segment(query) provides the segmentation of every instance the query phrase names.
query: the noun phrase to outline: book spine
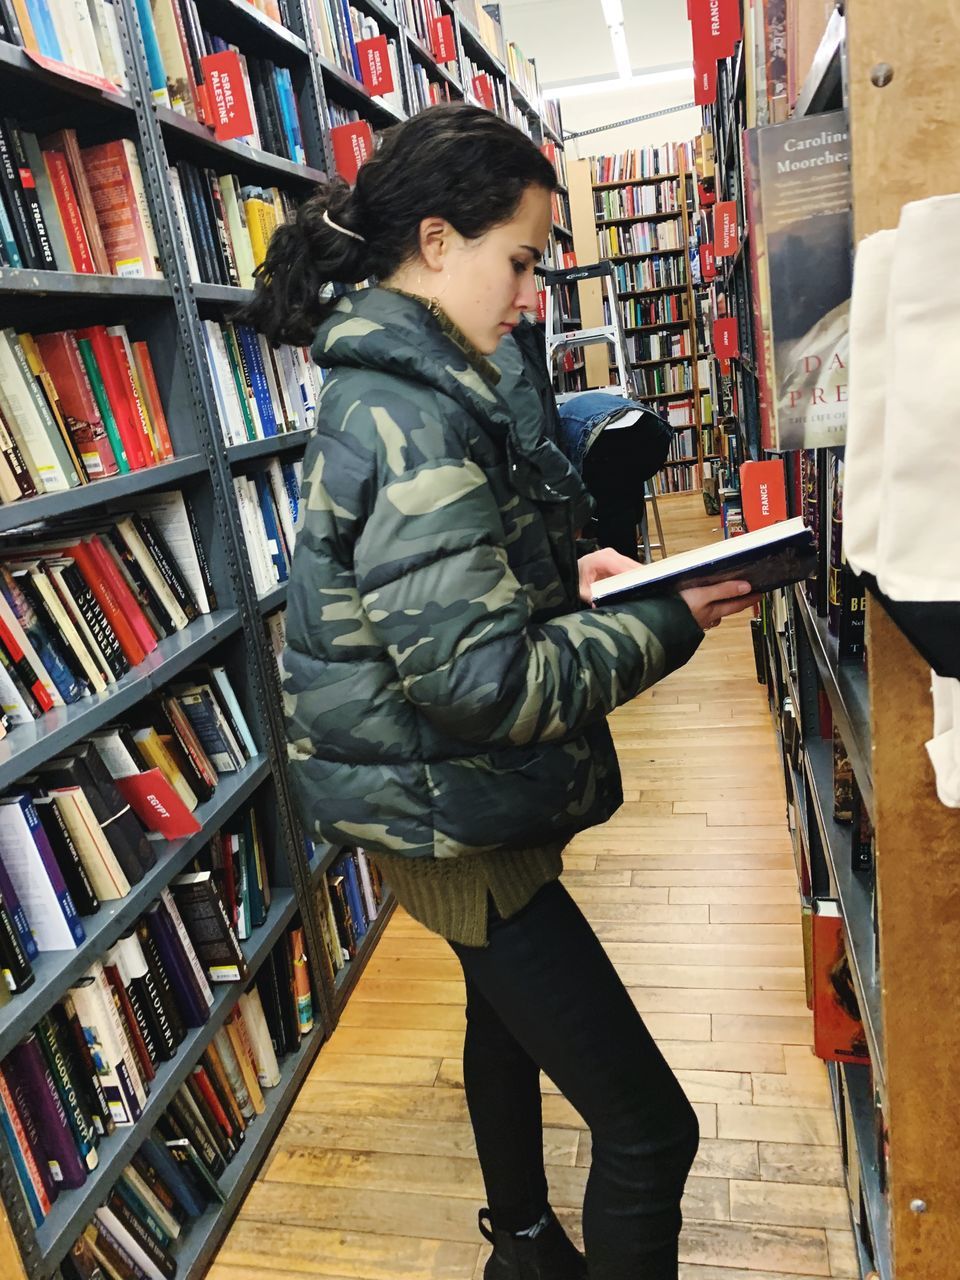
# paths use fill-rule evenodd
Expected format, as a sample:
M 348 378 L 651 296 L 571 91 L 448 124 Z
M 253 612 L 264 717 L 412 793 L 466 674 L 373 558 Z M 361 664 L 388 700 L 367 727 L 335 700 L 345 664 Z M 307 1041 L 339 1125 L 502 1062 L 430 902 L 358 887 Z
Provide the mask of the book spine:
M 15 926 L 24 952 L 29 961 L 33 961 L 40 953 L 25 911 L 4 866 L 2 859 L 0 859 L 0 895 Z
M 25 817 L 44 870 L 52 886 L 65 920 L 77 945 L 85 941 L 86 935 L 84 927 L 80 918 L 35 807 L 29 797 L 24 797 L 20 807 Z
M 11 1065 L 30 1099 L 42 1137 L 42 1142 L 53 1178 L 64 1188 L 78 1188 L 86 1182 L 88 1170 L 75 1145 L 66 1114 L 54 1081 L 46 1065 L 35 1032 L 31 1033 L 12 1049 L 6 1062 Z
M 214 1003 L 213 993 L 195 951 L 187 930 L 178 910 L 170 888 L 165 886 L 160 892 L 160 897 L 173 927 L 176 931 L 188 960 L 203 998 L 208 1008 Z
M 112 952 L 108 952 L 103 968 L 128 1044 L 132 1051 L 133 1059 L 146 1091 L 149 1083 L 156 1077 L 156 1052 L 148 1024 L 141 1010 L 131 997 L 129 988 L 124 981 L 124 976 L 117 965 L 105 962 L 113 957 Z
M 0 138 L 5 131 L 13 154 L 13 159 L 32 232 L 32 238 L 37 248 L 38 264 L 42 269 L 55 270 L 57 265 L 47 228 L 43 210 L 41 206 L 34 174 L 27 158 L 22 132 L 12 120 L 6 120 L 0 131 Z
M 9 991 L 14 994 L 30 986 L 35 978 L 30 962 L 23 947 L 18 930 L 4 900 L 0 892 L 0 968 Z
M 167 1280 L 174 1280 L 176 1273 L 176 1264 L 172 1256 L 158 1244 L 155 1238 L 144 1224 L 136 1215 L 115 1188 L 108 1198 L 107 1209 L 113 1216 L 118 1224 L 136 1245 L 144 1256 L 144 1263 L 149 1262 L 151 1267 Z
M 54 1007 L 52 1015 L 57 1022 L 61 1031 L 61 1044 L 69 1043 L 72 1047 L 77 1079 L 87 1088 L 91 1105 L 90 1110 L 95 1128 L 102 1137 L 114 1132 L 115 1124 L 107 1096 L 72 997 L 69 993 L 62 997 L 60 1004 Z
M 44 148 L 42 153 L 67 244 L 70 252 L 74 272 L 84 274 L 96 274 L 96 269 L 89 240 L 65 155 L 62 150 Z
M 154 1134 L 141 1145 L 140 1150 L 133 1162 L 138 1171 L 147 1170 L 147 1176 L 151 1179 L 150 1184 L 155 1189 L 158 1181 L 174 1196 L 184 1215 L 191 1218 L 197 1218 L 201 1216 L 206 1206 L 204 1201 L 199 1197 L 158 1135 Z
M 23 266 L 36 269 L 41 267 L 42 259 L 35 240 L 35 230 L 32 217 L 19 176 L 9 131 L 9 121 L 0 121 L 0 187 L 12 226 L 15 240 Z
M 99 1136 L 91 1114 L 84 1105 L 73 1080 L 68 1061 L 53 1022 L 49 1015 L 45 1015 L 37 1025 L 37 1034 L 47 1065 L 58 1091 L 72 1135 L 80 1156 L 87 1168 L 91 1172 L 98 1167 L 99 1161 L 97 1146 Z
M 208 1016 L 208 1007 L 199 988 L 177 933 L 162 904 L 157 903 L 147 913 L 151 936 L 164 967 L 176 988 L 179 1007 L 186 1025 L 197 1027 L 204 1025 Z

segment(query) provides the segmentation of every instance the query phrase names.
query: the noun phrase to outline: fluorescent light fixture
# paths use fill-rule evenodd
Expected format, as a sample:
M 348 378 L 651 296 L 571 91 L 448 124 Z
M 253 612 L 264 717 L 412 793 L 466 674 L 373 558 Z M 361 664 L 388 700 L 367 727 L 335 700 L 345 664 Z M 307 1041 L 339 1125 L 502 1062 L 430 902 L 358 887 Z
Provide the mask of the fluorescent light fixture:
M 551 99 L 568 99 L 593 96 L 662 84 L 685 82 L 692 88 L 693 72 L 692 66 L 685 66 L 632 75 L 628 78 L 608 77 L 590 79 L 577 82 L 542 87 L 542 96 Z
M 610 27 L 611 42 L 613 47 L 616 68 L 621 81 L 629 81 L 632 76 L 632 68 L 626 38 L 624 26 L 620 25 Z
M 624 19 L 622 4 L 622 0 L 601 0 L 604 20 L 608 26 L 613 27 L 618 25 L 622 26 Z

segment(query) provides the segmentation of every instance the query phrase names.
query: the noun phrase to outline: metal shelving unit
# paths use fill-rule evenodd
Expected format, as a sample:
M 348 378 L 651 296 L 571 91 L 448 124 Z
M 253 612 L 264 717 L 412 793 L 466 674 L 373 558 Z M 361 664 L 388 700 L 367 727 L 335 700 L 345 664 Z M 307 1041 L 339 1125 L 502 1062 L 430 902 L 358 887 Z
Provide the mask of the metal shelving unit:
M 228 316 L 252 291 L 193 281 L 188 277 L 183 237 L 168 178 L 170 163 L 183 158 L 303 196 L 334 170 L 326 94 L 382 128 L 406 117 L 367 91 L 349 72 L 319 56 L 305 0 L 288 0 L 292 28 L 282 27 L 244 0 L 200 0 L 203 24 L 232 43 L 290 68 L 299 105 L 307 165 L 235 142 L 218 142 L 208 128 L 152 103 L 135 0 L 114 0 L 130 84 L 129 92 L 107 92 L 37 66 L 21 49 L 0 41 L 0 109 L 38 131 L 66 124 L 104 139 L 123 135 L 135 141 L 164 273 L 163 279 L 134 279 L 60 271 L 0 270 L 0 311 L 4 323 L 39 329 L 121 321 L 149 339 L 177 456 L 165 464 L 0 507 L 0 538 L 33 523 L 129 510 L 144 493 L 183 488 L 194 502 L 218 607 L 160 643 L 154 652 L 108 689 L 11 731 L 0 742 L 0 787 L 7 788 L 46 760 L 135 708 L 199 661 L 215 659 L 227 666 L 259 751 L 238 774 L 223 776 L 213 796 L 195 810 L 201 832 L 180 841 L 151 840 L 158 860 L 126 896 L 83 920 L 87 940 L 73 952 L 42 953 L 34 964 L 34 983 L 0 1011 L 0 1058 L 30 1029 L 91 963 L 105 952 L 222 826 L 249 800 L 264 798 L 272 903 L 267 923 L 242 945 L 253 974 L 298 913 L 303 921 L 315 992 L 315 1029 L 296 1052 L 281 1061 L 281 1080 L 219 1183 L 226 1200 L 189 1226 L 177 1248 L 179 1280 L 195 1280 L 209 1263 L 322 1043 L 334 1025 L 390 918 L 394 903 L 388 897 L 355 958 L 333 983 L 324 961 L 314 893 L 339 849 L 329 849 L 310 867 L 285 776 L 286 749 L 278 674 L 266 631 L 265 616 L 286 603 L 286 582 L 257 598 L 232 485 L 234 472 L 303 451 L 312 433 L 304 429 L 228 447 L 224 443 L 200 319 Z M 99 1167 L 78 1191 L 63 1192 L 39 1230 L 32 1225 L 4 1141 L 0 1137 L 0 1195 L 30 1280 L 47 1280 L 234 1004 L 241 984 L 217 986 L 210 1020 L 190 1033 L 172 1060 L 159 1067 L 142 1120 L 102 1141 Z M 499 77 L 533 126 L 536 142 L 554 135 L 526 96 L 448 2 L 457 37 L 458 67 L 442 68 L 379 0 L 355 0 L 399 44 L 402 86 L 408 92 L 412 60 L 460 96 L 464 79 L 464 50 Z

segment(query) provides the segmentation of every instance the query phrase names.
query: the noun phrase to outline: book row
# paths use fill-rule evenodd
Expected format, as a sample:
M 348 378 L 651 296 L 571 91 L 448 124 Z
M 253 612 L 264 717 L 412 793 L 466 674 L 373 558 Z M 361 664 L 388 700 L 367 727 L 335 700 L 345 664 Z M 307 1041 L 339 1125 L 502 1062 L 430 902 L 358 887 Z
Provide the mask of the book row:
M 9 994 L 17 994 L 34 984 L 33 963 L 41 953 L 74 949 L 87 941 L 85 920 L 96 915 L 103 903 L 121 900 L 157 863 L 157 844 L 147 838 L 147 831 L 178 839 L 202 830 L 192 814 L 201 799 L 213 795 L 221 778 L 242 768 L 255 745 L 222 670 L 192 672 L 190 680 L 144 706 L 126 723 L 109 727 L 23 778 L 16 790 L 0 798 L 0 956 Z M 210 846 L 232 922 L 243 938 L 264 919 L 270 887 L 259 824 L 252 806 L 236 818 L 223 839 L 219 833 Z M 217 697 L 225 683 L 231 697 Z
M 313 0 L 314 23 L 320 52 L 327 59 L 352 74 L 356 80 L 365 83 L 363 63 L 357 47 L 359 42 L 375 38 L 386 34 L 376 20 L 345 0 Z M 381 100 L 399 112 L 405 111 L 402 91 L 401 60 L 396 39 L 387 36 L 386 45 L 392 91 L 386 93 L 378 91 Z
M 646 258 L 631 262 L 616 263 L 614 267 L 616 285 L 618 292 L 639 292 L 671 286 L 685 286 L 687 282 L 686 262 L 680 255 L 671 255 Z
M 479 38 L 488 51 L 501 61 L 504 61 L 504 45 L 502 29 L 499 23 L 484 4 L 482 0 L 454 0 L 454 6 L 461 18 Z M 409 9 L 414 0 L 403 0 Z
M 565 152 L 552 141 L 546 141 L 541 146 L 541 151 L 552 163 L 556 172 L 558 180 L 565 189 L 569 186 Z M 569 227 L 571 224 L 569 220 L 564 220 L 564 225 Z
M 417 62 L 412 66 L 411 87 L 411 113 L 414 114 L 431 106 L 460 100 L 460 91 L 455 89 L 445 80 L 438 80 L 431 78 L 426 68 Z
M 591 157 L 591 177 L 594 184 L 600 184 L 656 177 L 661 174 L 675 174 L 692 168 L 694 160 L 694 149 L 692 141 L 644 147 L 612 155 Z
M 673 462 L 686 461 L 697 457 L 697 434 L 696 429 L 691 427 L 676 431 L 670 444 L 668 460 Z
M 641 362 L 672 359 L 691 355 L 690 335 L 687 331 L 672 334 L 668 333 L 635 334 L 627 337 L 627 346 L 630 359 L 634 362 Z
M 687 464 L 675 465 L 666 467 L 656 474 L 654 481 L 657 493 L 662 494 L 692 492 L 700 488 L 694 461 Z
M 661 182 L 594 192 L 594 209 L 597 220 L 628 218 L 679 211 L 682 198 L 678 180 L 666 180 Z
M 569 196 L 564 192 L 556 191 L 551 194 L 552 220 L 568 230 L 571 228 L 571 218 Z
M 506 63 L 509 75 L 531 103 L 535 105 L 539 102 L 539 87 L 535 64 L 525 56 L 523 52 L 517 44 L 511 41 L 506 44 Z
M 153 652 L 161 639 L 181 630 L 215 604 L 202 545 L 196 534 L 192 509 L 180 492 L 142 496 L 137 510 L 91 529 L 62 516 L 54 539 L 44 525 L 3 545 L 0 566 L 0 675 L 7 718 L 13 724 L 29 722 L 52 708 L 69 705 L 116 682 Z
M 189 272 L 194 281 L 250 289 L 254 287 L 254 271 L 264 259 L 269 241 L 276 227 L 290 220 L 295 214 L 295 201 L 277 187 L 266 188 L 242 183 L 233 175 L 181 161 L 170 169 L 171 185 L 183 232 Z
M 323 372 L 310 361 L 308 349 L 289 346 L 271 347 L 261 335 L 246 325 L 205 321 L 202 328 L 224 441 L 229 446 L 311 427 Z
M 663 323 L 667 324 L 687 321 L 689 317 L 686 294 L 678 292 L 654 296 L 646 299 L 629 297 L 621 299 L 618 304 L 620 310 L 622 326 L 630 328 Z
M 23 129 L 8 116 L 0 124 L 0 266 L 151 278 L 163 276 L 136 146 L 128 137 L 80 148 L 75 130 L 66 128 L 41 136 Z
M 627 226 L 598 227 L 597 232 L 600 258 L 645 254 L 663 250 L 683 248 L 683 232 L 679 217 L 675 220 L 666 220 L 654 223 L 640 222 Z
M 635 371 L 641 393 L 649 395 L 693 390 L 693 372 L 690 362 L 672 364 L 665 364 Z
M 396 4 L 391 6 L 395 12 L 399 10 L 407 28 L 415 37 L 424 49 L 433 52 L 432 24 L 444 15 L 439 0 L 396 0 Z
M 212 126 L 218 121 L 214 84 L 221 71 L 219 61 L 211 65 L 205 60 L 232 53 L 243 85 L 235 88 L 245 96 L 253 131 L 239 140 L 299 164 L 306 164 L 302 127 L 296 94 L 290 69 L 242 51 L 203 26 L 195 0 L 138 0 L 137 5 L 143 36 L 153 101 L 199 123 Z
M 299 509 L 302 466 L 300 460 L 281 463 L 275 458 L 265 468 L 248 475 L 234 477 L 233 482 L 238 511 L 245 538 L 255 587 L 259 596 L 265 594 L 278 584 L 288 580 L 295 547 Z
M 180 1190 L 201 1179 L 182 1219 L 165 1194 L 159 1197 L 165 1211 L 156 1216 L 157 1205 L 141 1191 L 146 1172 L 132 1161 L 139 1178 L 120 1177 L 138 1189 L 141 1204 L 151 1207 L 168 1240 L 151 1243 L 122 1210 L 117 1215 L 168 1280 L 177 1270 L 169 1249 L 187 1221 L 220 1196 L 216 1182 L 242 1147 L 246 1128 L 265 1108 L 264 1091 L 280 1083 L 279 1061 L 313 1028 L 312 995 L 302 929 L 294 926 L 279 939 L 252 980 L 245 965 L 226 966 L 235 976 L 210 979 L 203 957 L 203 923 L 195 924 L 191 886 L 180 884 L 156 901 L 138 924 L 93 964 L 0 1064 L 0 1125 L 5 1131 L 26 1203 L 37 1226 L 47 1217 L 61 1194 L 82 1187 L 100 1166 L 100 1148 L 114 1132 L 138 1123 L 163 1065 L 177 1058 L 191 1031 L 209 1022 L 217 981 L 246 984 L 225 1022 L 158 1118 L 149 1140 L 190 1145 L 200 1164 L 181 1145 L 190 1172 Z M 116 1186 L 107 1203 L 116 1211 Z
M 60 492 L 108 477 L 150 467 L 175 456 L 149 347 L 145 341 L 131 340 L 125 326 L 94 326 L 83 329 L 31 334 L 0 330 L 0 499 L 4 504 L 40 494 Z
M 128 88 L 127 74 L 113 0 L 77 0 L 73 3 L 58 3 L 54 0 L 0 0 L 0 39 L 18 45 L 29 52 L 104 80 L 119 89 Z
M 382 882 L 375 864 L 370 861 L 362 849 L 341 851 L 318 888 L 318 915 L 325 947 L 334 975 L 354 958 L 367 932 L 376 919 L 382 906 L 384 893 Z

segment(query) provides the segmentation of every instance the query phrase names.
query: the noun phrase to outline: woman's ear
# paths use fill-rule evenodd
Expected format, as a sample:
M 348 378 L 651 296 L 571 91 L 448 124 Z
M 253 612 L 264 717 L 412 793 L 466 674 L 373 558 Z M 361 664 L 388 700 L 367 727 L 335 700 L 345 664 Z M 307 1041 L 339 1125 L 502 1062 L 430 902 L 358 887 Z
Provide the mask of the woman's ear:
M 450 224 L 444 219 L 437 217 L 429 217 L 420 222 L 420 251 L 424 264 L 428 269 L 439 273 L 445 269 L 452 231 Z

